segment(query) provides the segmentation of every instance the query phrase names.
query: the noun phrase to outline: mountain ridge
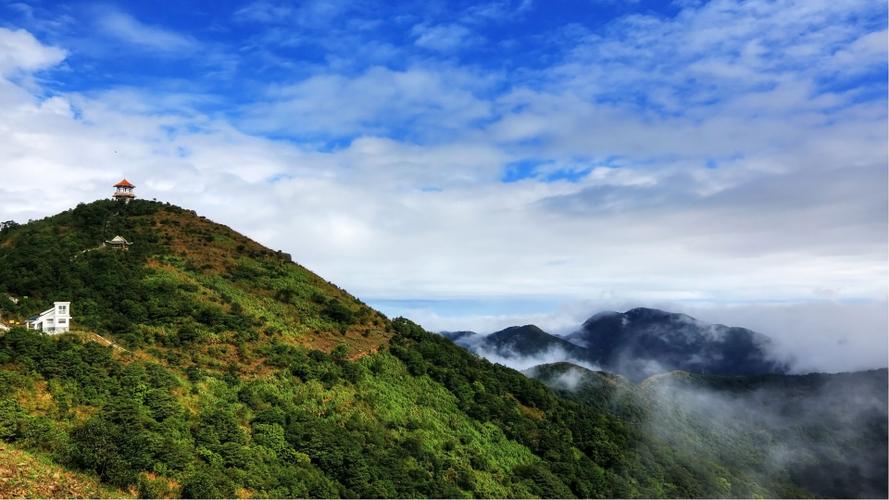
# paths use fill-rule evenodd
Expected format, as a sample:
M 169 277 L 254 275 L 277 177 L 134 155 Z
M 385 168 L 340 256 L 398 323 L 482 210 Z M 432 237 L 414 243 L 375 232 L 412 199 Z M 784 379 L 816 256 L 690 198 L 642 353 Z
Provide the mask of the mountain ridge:
M 706 323 L 684 314 L 643 307 L 637 307 L 622 313 L 593 316 L 565 338 L 587 346 L 593 353 L 592 358 L 602 366 L 612 368 L 635 379 L 641 379 L 660 371 L 680 370 L 710 374 L 735 374 L 788 373 L 789 363 L 773 359 L 773 341 L 765 335 L 745 328 Z
M 788 373 L 789 363 L 773 358 L 773 341 L 764 335 L 745 328 L 706 323 L 684 314 L 643 307 L 637 307 L 624 312 L 606 311 L 595 314 L 583 322 L 580 328 L 566 335 L 558 336 L 550 334 L 534 325 L 507 328 L 487 335 L 467 334 L 452 337 L 459 344 L 482 356 L 501 358 L 505 362 L 521 360 L 521 365 L 526 365 L 529 359 L 546 357 L 549 362 L 560 361 L 547 354 L 557 350 L 564 361 L 580 362 L 626 376 L 637 381 L 664 371 L 680 370 L 710 374 L 739 374 Z

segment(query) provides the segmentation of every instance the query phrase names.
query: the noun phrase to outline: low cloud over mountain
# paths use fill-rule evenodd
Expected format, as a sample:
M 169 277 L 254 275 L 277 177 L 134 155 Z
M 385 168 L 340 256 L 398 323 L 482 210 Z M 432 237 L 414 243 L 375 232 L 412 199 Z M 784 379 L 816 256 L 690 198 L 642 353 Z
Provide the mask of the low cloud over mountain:
M 646 308 L 635 308 L 624 313 L 604 312 L 591 317 L 577 330 L 563 337 L 552 335 L 533 325 L 508 328 L 485 336 L 465 331 L 444 334 L 457 343 L 490 360 L 520 369 L 525 369 L 538 364 L 567 361 L 595 369 L 599 368 L 623 375 L 634 380 L 640 380 L 652 375 L 673 370 L 680 370 L 709 374 L 759 374 L 788 372 L 790 364 L 773 356 L 773 341 L 765 335 L 743 328 L 705 323 L 686 315 Z
M 588 349 L 592 360 L 619 373 L 634 379 L 640 379 L 654 374 L 677 369 L 700 373 L 721 374 L 787 373 L 789 364 L 771 358 L 772 340 L 765 335 L 743 328 L 705 323 L 687 315 L 646 308 L 636 308 L 623 313 L 612 312 L 600 313 L 587 320 L 580 329 L 568 335 L 567 339 Z
M 640 430 L 654 442 L 666 443 L 678 456 L 695 457 L 698 477 L 707 477 L 707 463 L 732 463 L 745 471 L 742 478 L 724 487 L 733 490 L 744 484 L 786 483 L 787 478 L 819 497 L 886 498 L 888 458 L 885 444 L 887 420 L 887 373 L 886 369 L 837 374 L 713 376 L 674 372 L 653 377 L 638 385 L 605 373 L 593 372 L 566 362 L 534 367 L 524 373 L 567 396 L 592 407 L 640 423 Z M 802 492 L 788 487 L 781 496 L 801 496 Z M 725 496 L 738 496 L 735 491 L 726 491 Z

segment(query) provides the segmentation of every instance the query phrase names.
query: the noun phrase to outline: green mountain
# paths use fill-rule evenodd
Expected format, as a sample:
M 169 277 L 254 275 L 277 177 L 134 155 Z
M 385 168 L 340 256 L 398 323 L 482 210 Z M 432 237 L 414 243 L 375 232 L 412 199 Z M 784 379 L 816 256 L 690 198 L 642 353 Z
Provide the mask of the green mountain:
M 792 476 L 759 478 L 721 455 L 696 456 L 678 449 L 671 437 L 655 434 L 635 401 L 604 406 L 574 399 L 520 373 L 486 361 L 404 319 L 389 320 L 339 288 L 275 252 L 187 210 L 160 203 L 137 200 L 125 205 L 107 200 L 86 204 L 52 217 L 0 230 L 0 317 L 14 328 L 0 335 L 0 439 L 40 461 L 143 497 L 649 497 L 794 496 L 806 494 Z M 24 319 L 47 308 L 54 301 L 71 301 L 72 332 L 51 337 L 15 326 Z M 118 235 L 133 243 L 126 251 L 101 244 Z

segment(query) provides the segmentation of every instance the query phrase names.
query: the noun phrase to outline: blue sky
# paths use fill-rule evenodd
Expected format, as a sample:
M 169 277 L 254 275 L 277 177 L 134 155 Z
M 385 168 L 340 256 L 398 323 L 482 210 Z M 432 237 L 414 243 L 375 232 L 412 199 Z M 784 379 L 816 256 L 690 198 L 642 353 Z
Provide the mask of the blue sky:
M 272 247 L 290 251 L 299 261 L 390 314 L 407 314 L 431 328 L 492 328 L 529 320 L 563 330 L 599 309 L 651 304 L 687 310 L 708 306 L 717 321 L 727 308 L 747 308 L 752 319 L 765 308 L 819 304 L 885 304 L 887 269 L 887 31 L 886 2 L 869 0 L 564 1 L 392 2 L 317 0 L 301 2 L 76 2 L 16 1 L 0 3 L 0 168 L 0 220 L 41 217 L 108 194 L 109 186 L 125 175 L 137 185 L 137 195 L 187 205 Z M 885 313 L 869 327 L 884 337 Z M 45 198 L 47 179 L 60 188 Z

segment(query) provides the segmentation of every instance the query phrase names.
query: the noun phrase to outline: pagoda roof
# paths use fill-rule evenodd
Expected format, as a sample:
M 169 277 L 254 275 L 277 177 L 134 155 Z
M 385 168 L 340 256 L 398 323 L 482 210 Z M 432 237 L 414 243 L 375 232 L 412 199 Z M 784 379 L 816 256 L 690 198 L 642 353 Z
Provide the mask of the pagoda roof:
M 127 245 L 131 245 L 132 243 L 128 241 L 124 238 L 118 235 L 108 241 L 105 242 L 111 244 Z
M 125 178 L 119 182 L 112 187 L 125 188 L 135 188 L 135 186 L 126 179 Z

